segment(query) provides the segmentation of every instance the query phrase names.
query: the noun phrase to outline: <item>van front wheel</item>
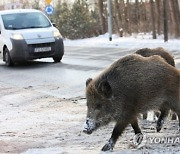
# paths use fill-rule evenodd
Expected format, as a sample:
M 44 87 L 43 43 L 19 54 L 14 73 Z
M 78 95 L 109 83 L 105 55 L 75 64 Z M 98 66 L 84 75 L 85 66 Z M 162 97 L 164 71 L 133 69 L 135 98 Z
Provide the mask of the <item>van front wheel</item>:
M 61 61 L 62 57 L 53 57 L 54 62 L 57 63 Z
M 13 66 L 14 64 L 10 56 L 9 50 L 7 48 L 3 51 L 5 52 L 4 57 L 5 55 L 5 64 L 8 66 Z

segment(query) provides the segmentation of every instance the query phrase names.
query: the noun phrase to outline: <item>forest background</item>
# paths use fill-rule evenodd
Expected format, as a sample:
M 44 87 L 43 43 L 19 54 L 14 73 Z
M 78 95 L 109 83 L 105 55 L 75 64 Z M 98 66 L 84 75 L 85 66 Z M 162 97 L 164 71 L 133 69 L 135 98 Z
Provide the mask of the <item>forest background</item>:
M 178 0 L 111 0 L 112 27 L 113 34 L 117 34 L 121 37 L 130 36 L 134 33 L 151 33 L 153 39 L 156 39 L 158 35 L 164 35 L 165 42 L 170 38 L 180 38 L 180 5 Z M 107 4 L 107 0 L 95 0 L 90 3 L 86 0 L 76 0 L 72 3 L 68 3 L 68 1 L 64 0 L 58 0 L 54 9 L 55 10 L 53 14 L 49 16 L 52 21 L 56 24 L 62 34 L 64 38 L 75 39 L 79 39 L 92 37 L 107 33 L 108 29 L 108 23 Z M 39 9 L 39 1 L 35 1 L 33 8 Z

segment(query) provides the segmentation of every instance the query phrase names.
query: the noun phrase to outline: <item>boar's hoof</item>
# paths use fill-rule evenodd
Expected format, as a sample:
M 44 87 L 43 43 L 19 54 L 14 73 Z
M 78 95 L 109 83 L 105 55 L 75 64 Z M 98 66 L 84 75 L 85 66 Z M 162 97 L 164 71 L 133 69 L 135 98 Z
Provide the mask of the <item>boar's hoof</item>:
M 171 120 L 177 120 L 177 117 L 175 113 L 173 113 L 172 116 Z
M 163 122 L 164 124 L 163 119 L 162 121 L 158 121 L 156 127 L 157 132 L 161 132 L 160 131 L 162 128 Z
M 157 132 L 161 132 L 159 131 L 163 128 L 160 126 L 156 126 L 156 127 Z
M 92 135 L 92 131 L 87 129 L 84 129 L 83 132 L 90 135 L 91 133 Z
M 112 148 L 109 144 L 108 144 L 104 145 L 104 147 L 102 149 L 102 151 L 112 151 L 113 150 L 113 146 Z
M 102 151 L 112 151 L 114 147 L 114 143 L 110 141 L 108 143 L 103 146 Z

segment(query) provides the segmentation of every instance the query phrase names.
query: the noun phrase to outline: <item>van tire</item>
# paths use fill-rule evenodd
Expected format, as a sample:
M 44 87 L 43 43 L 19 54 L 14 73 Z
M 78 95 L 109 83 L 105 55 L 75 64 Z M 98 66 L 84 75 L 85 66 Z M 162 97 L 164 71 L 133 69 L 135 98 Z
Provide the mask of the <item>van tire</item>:
M 5 64 L 8 66 L 13 66 L 14 64 L 10 56 L 9 50 L 6 48 L 5 47 L 4 54 L 5 58 L 4 56 L 5 62 Z
M 53 57 L 54 62 L 57 63 L 61 61 L 62 57 Z

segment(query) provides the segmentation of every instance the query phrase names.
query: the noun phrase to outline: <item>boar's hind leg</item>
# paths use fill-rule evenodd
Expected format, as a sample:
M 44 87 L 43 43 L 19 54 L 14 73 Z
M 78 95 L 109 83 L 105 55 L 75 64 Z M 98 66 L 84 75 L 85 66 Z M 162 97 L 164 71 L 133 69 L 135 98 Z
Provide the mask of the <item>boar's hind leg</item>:
M 176 114 L 173 112 L 173 114 L 171 110 L 171 115 L 172 113 L 171 118 L 171 120 L 176 120 L 177 118 Z
M 143 119 L 147 119 L 147 112 L 145 113 L 143 113 Z
M 161 112 L 156 124 L 156 129 L 158 133 L 160 130 L 161 130 L 164 123 L 165 118 L 168 116 L 169 110 L 168 108 L 162 107 L 164 108 L 160 108 L 160 112 Z
M 179 122 L 179 127 L 178 130 L 180 134 L 180 111 L 179 113 L 177 112 L 176 111 Z
M 178 130 L 180 131 L 180 103 L 179 105 L 180 102 L 178 100 L 177 103 L 172 104 L 175 106 L 171 106 L 171 109 L 177 114 L 179 121 L 179 126 Z
M 118 138 L 122 133 L 127 126 L 130 122 L 126 119 L 126 120 L 121 121 L 123 122 L 117 122 L 117 123 L 114 128 L 110 139 L 109 139 L 108 143 L 103 146 L 102 151 L 106 151 L 113 150 L 115 144 Z
M 179 128 L 178 129 L 180 133 L 180 113 L 176 114 L 178 115 L 179 123 Z

